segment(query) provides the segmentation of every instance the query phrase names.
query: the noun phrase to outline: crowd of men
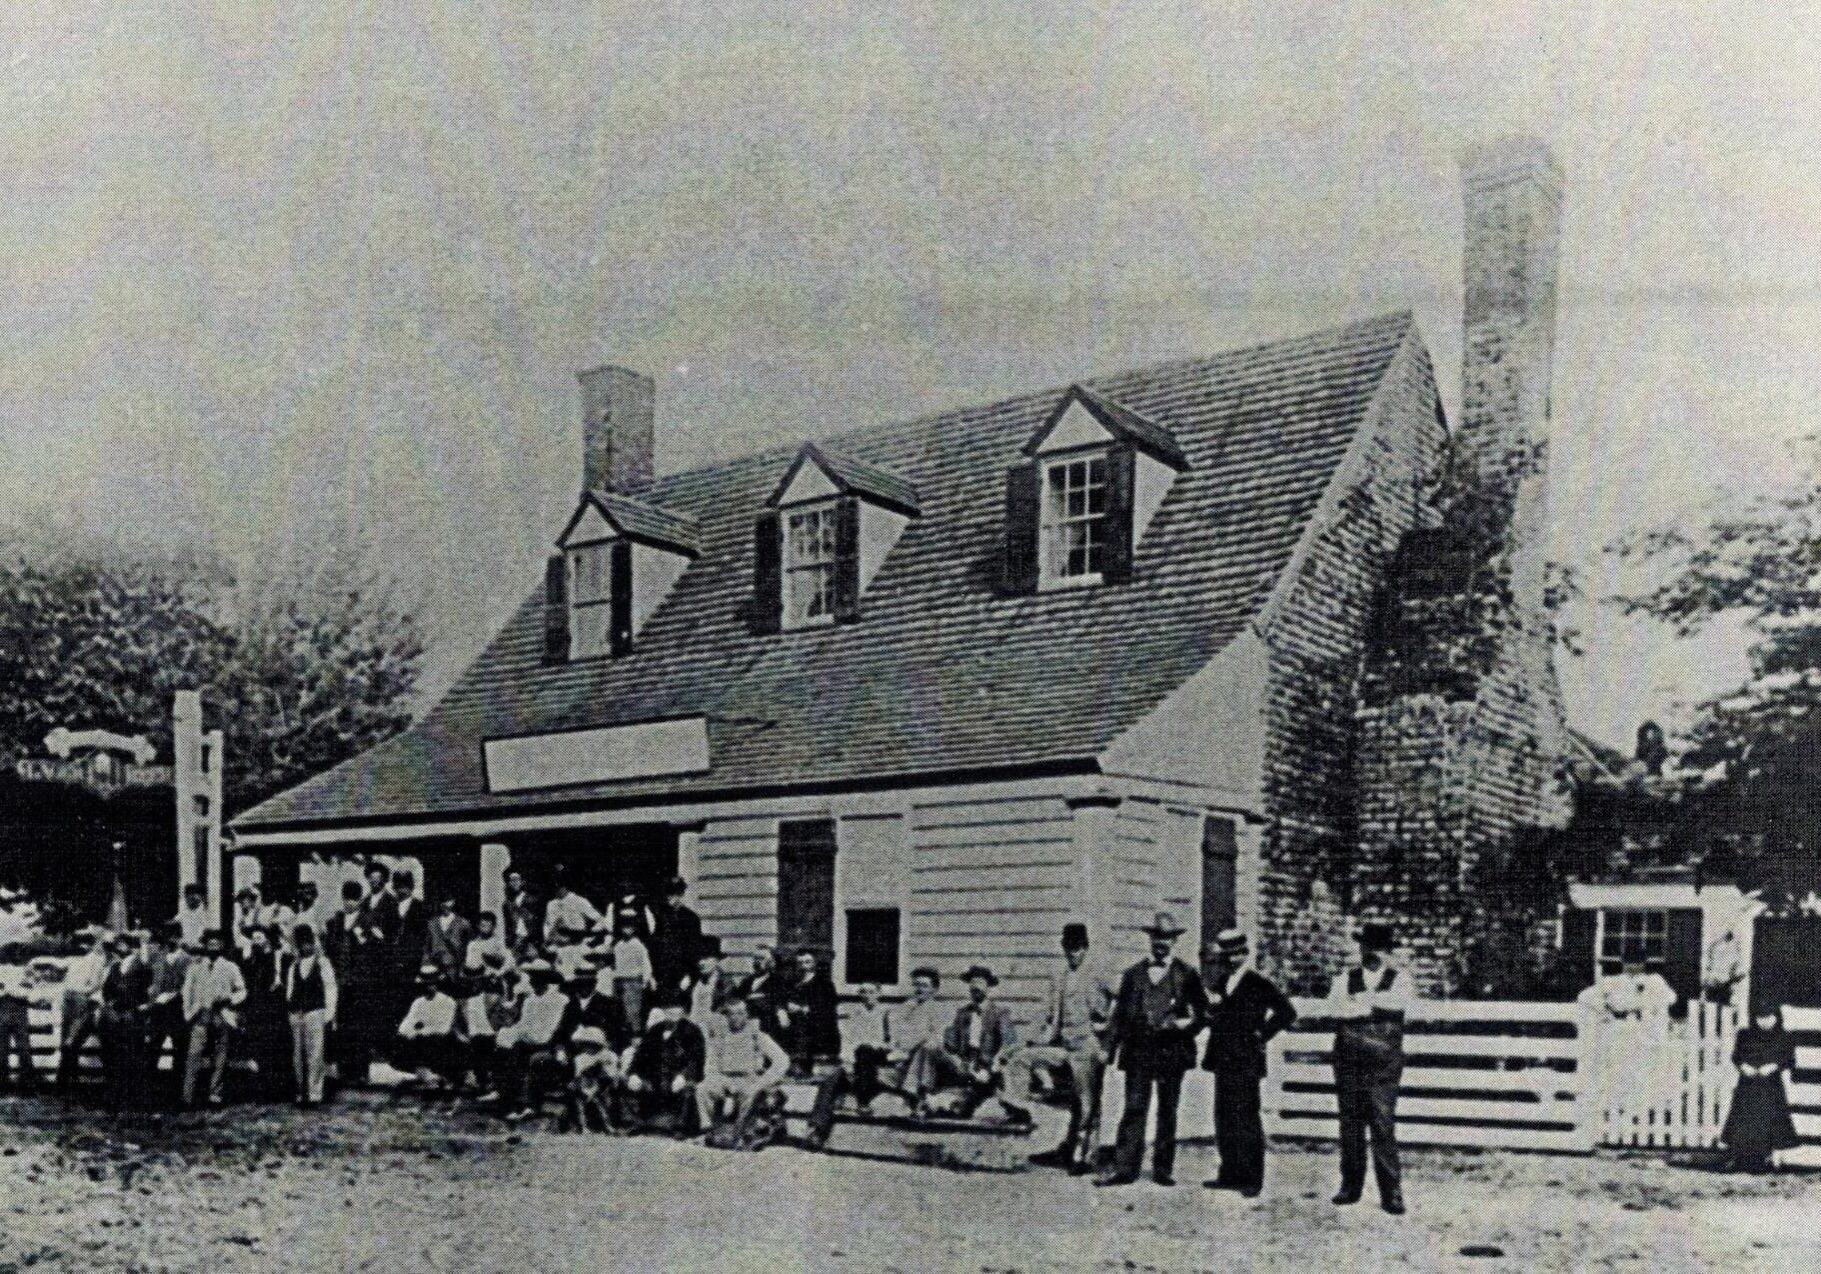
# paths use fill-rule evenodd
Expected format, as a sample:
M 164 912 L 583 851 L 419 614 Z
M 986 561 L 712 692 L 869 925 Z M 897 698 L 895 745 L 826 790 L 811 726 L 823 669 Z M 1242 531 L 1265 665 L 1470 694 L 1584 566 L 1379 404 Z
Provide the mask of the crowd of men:
M 939 1001 L 940 971 L 914 968 L 909 1000 L 888 1007 L 870 983 L 844 1022 L 820 952 L 805 948 L 786 961 L 765 946 L 736 971 L 685 901 L 686 883 L 672 877 L 655 898 L 623 897 L 603 912 L 558 876 L 548 900 L 534 899 L 517 871 L 507 872 L 503 907 L 468 920 L 447 897 L 430 912 L 411 874 L 375 864 L 343 889 L 339 912 L 318 920 L 310 885 L 283 901 L 242 889 L 228 932 L 207 927 L 196 891 L 174 922 L 150 934 L 114 933 L 72 962 L 62 986 L 60 1078 L 71 1081 L 81 1049 L 98 1039 L 108 1104 L 222 1104 L 235 1060 L 250 1064 L 257 1095 L 318 1105 L 332 1079 L 361 1083 L 381 1061 L 422 1092 L 492 1106 L 513 1123 L 560 1108 L 559 1127 L 613 1133 L 663 1129 L 725 1145 L 761 1145 L 782 1127 L 782 1087 L 790 1078 L 815 1086 L 806 1139 L 825 1145 L 844 1102 L 863 1114 L 886 1093 L 903 1100 L 912 1119 L 969 1118 L 991 1099 L 1007 1124 L 1030 1127 L 1032 1101 L 1066 1102 L 1071 1115 L 1062 1142 L 1032 1160 L 1083 1175 L 1111 1158 L 1097 1185 L 1117 1186 L 1137 1180 L 1154 1103 L 1153 1180 L 1174 1185 L 1177 1113 L 1184 1077 L 1198 1063 L 1213 1074 L 1220 1175 L 1206 1185 L 1255 1197 L 1264 1187 L 1265 1142 L 1259 1101 L 1269 1041 L 1296 1018 L 1288 997 L 1252 965 L 1246 935 L 1227 930 L 1205 951 L 1208 977 L 1172 953 L 1184 929 L 1163 911 L 1145 928 L 1150 954 L 1114 978 L 1091 961 L 1086 926 L 1066 924 L 1037 1032 L 1023 1039 L 991 969 L 977 963 L 962 974 L 968 996 L 958 1007 Z M 1338 1021 L 1334 1058 L 1341 1124 L 1340 1205 L 1362 1197 L 1369 1146 L 1383 1208 L 1404 1211 L 1394 1124 L 1408 981 L 1390 961 L 1391 935 L 1384 925 L 1363 926 L 1360 963 L 1336 978 L 1323 1014 Z M 1123 1071 L 1125 1099 L 1108 1157 L 1098 1144 L 1105 1070 Z M 158 1060 L 168 1048 L 178 1062 L 165 1077 Z

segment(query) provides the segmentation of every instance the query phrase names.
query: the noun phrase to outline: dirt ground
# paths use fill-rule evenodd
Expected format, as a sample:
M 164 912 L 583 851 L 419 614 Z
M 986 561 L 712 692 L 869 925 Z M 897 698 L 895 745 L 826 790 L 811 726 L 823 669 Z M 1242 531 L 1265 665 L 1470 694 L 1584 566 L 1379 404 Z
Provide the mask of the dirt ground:
M 1214 1166 L 1211 1148 L 1189 1144 L 1171 1190 L 1147 1182 L 1111 1191 L 1052 1171 L 1008 1167 L 1029 1145 L 971 1151 L 965 1139 L 844 1126 L 824 1155 L 784 1145 L 749 1155 L 663 1140 L 515 1134 L 482 1115 L 370 1098 L 305 1117 L 274 1106 L 113 1121 L 94 1112 L 40 1099 L 0 1098 L 0 1270 L 522 1270 L 1034 1270 L 1469 1269 L 1821 1269 L 1821 1175 L 1740 1178 L 1652 1156 L 1586 1158 L 1449 1151 L 1407 1151 L 1409 1216 L 1393 1220 L 1371 1205 L 1333 1208 L 1334 1156 L 1320 1145 L 1274 1146 L 1266 1195 L 1255 1203 L 1198 1187 Z

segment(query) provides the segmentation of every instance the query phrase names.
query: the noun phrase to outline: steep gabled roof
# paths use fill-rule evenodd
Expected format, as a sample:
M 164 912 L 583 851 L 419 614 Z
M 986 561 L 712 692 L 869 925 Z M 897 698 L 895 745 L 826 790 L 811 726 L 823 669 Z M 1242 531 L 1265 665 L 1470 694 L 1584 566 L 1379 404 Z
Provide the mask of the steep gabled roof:
M 595 506 L 614 528 L 628 538 L 682 551 L 695 556 L 700 550 L 700 529 L 696 520 L 621 494 L 600 490 L 583 492 L 576 510 L 557 539 L 559 543 L 566 540 L 589 507 Z
M 772 492 L 766 504 L 774 506 L 782 499 L 804 464 L 814 463 L 826 474 L 842 494 L 858 494 L 912 516 L 921 514 L 915 485 L 885 469 L 814 443 L 806 443 L 800 449 Z
M 242 814 L 242 829 L 523 809 L 587 801 L 633 801 L 1022 766 L 1088 763 L 1240 633 L 1269 595 L 1324 496 L 1394 355 L 1416 333 L 1402 313 L 1293 339 L 1096 379 L 1090 391 L 1166 428 L 1188 461 L 1135 549 L 1131 584 L 1019 596 L 1000 594 L 1006 469 L 1067 392 L 1052 390 L 839 436 L 828 451 L 913 483 L 923 516 L 912 520 L 870 583 L 859 622 L 758 636 L 751 632 L 752 522 L 799 448 L 778 449 L 658 480 L 644 501 L 699 521 L 701 553 L 648 620 L 634 651 L 620 658 L 546 667 L 542 660 L 542 588 L 536 589 L 440 704 L 413 729 Z M 483 739 L 696 715 L 707 718 L 710 772 L 505 795 L 485 790 Z

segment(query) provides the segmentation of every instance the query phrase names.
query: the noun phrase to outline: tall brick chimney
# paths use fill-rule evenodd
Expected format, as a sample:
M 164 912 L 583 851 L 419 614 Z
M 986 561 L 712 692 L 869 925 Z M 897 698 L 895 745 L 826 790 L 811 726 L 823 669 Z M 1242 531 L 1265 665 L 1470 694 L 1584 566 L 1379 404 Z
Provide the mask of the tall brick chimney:
M 1471 147 L 1462 160 L 1464 230 L 1463 377 L 1458 445 L 1487 491 L 1508 490 L 1523 507 L 1513 511 L 1516 537 L 1541 541 L 1545 517 L 1540 447 L 1550 435 L 1550 384 L 1555 332 L 1557 253 L 1562 197 L 1562 172 L 1546 145 L 1531 139 L 1510 137 Z
M 577 373 L 581 388 L 583 419 L 582 490 L 600 489 L 630 495 L 649 487 L 653 478 L 653 447 L 655 387 L 652 378 L 619 366 L 606 365 Z

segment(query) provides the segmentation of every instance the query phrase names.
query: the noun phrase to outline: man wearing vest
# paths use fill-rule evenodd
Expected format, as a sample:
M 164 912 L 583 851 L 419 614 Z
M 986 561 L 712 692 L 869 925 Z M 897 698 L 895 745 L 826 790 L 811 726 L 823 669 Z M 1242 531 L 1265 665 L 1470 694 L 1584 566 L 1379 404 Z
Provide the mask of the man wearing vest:
M 317 951 L 316 934 L 309 924 L 300 923 L 292 930 L 295 955 L 288 959 L 281 981 L 292 1041 L 292 1059 L 298 1105 L 305 1107 L 318 1105 L 323 1101 L 327 1033 L 335 1018 L 337 1007 L 337 984 L 331 963 Z
M 183 1013 L 182 992 L 190 959 L 180 948 L 181 929 L 174 923 L 153 931 L 148 961 L 151 971 L 151 980 L 145 1012 L 146 1047 L 143 1058 L 147 1076 L 147 1090 L 161 1103 L 170 1103 L 178 1097 L 185 1065 L 185 1054 L 188 1032 Z M 167 1081 L 161 1074 L 161 1060 L 168 1046 L 173 1060 L 171 1074 Z
M 1407 975 L 1388 960 L 1394 944 L 1389 925 L 1368 922 L 1359 934 L 1361 961 L 1333 981 L 1324 1014 L 1338 1020 L 1333 1055 L 1339 1112 L 1341 1187 L 1332 1202 L 1349 1206 L 1362 1197 L 1366 1164 L 1366 1141 L 1370 1132 L 1372 1160 L 1383 1209 L 1394 1216 L 1404 1214 L 1400 1166 L 1395 1137 L 1395 1107 L 1403 1059 L 1403 1031 L 1409 996 Z
M 1118 1130 L 1113 1172 L 1095 1181 L 1098 1187 L 1133 1183 L 1138 1179 L 1153 1088 L 1158 1106 L 1152 1177 L 1160 1185 L 1173 1185 L 1177 1113 L 1184 1074 L 1195 1064 L 1194 1043 L 1206 1016 L 1205 992 L 1199 974 L 1170 953 L 1174 941 L 1184 931 L 1169 912 L 1157 912 L 1152 924 L 1142 930 L 1150 939 L 1150 956 L 1129 968 L 1122 978 L 1110 1032 L 1109 1047 L 1125 1077 L 1125 1106 Z
M 1266 1047 L 1269 1041 L 1295 1021 L 1296 1013 L 1290 1001 L 1278 987 L 1252 967 L 1247 936 L 1238 929 L 1228 929 L 1217 936 L 1214 955 L 1215 982 L 1209 989 L 1209 1035 L 1202 1067 L 1213 1074 L 1215 1136 L 1219 1154 L 1219 1176 L 1204 1184 L 1211 1189 L 1233 1189 L 1248 1199 L 1259 1196 L 1264 1179 L 1265 1143 L 1261 1114 L 1260 1085 L 1266 1073 Z

